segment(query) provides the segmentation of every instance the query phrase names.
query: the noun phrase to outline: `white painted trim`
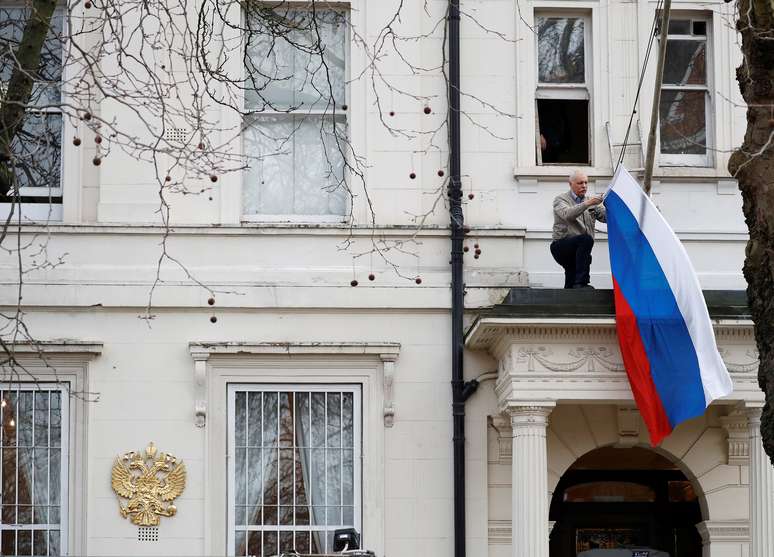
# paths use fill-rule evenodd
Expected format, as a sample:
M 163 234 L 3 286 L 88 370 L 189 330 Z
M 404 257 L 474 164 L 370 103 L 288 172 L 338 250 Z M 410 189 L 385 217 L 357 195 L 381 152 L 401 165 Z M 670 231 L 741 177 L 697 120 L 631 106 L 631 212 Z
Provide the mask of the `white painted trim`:
M 343 342 L 211 342 L 189 342 L 189 348 L 192 354 L 207 354 L 211 356 L 217 354 L 237 354 L 241 356 L 252 355 L 270 355 L 274 354 L 287 355 L 317 355 L 321 354 L 332 355 L 393 355 L 397 357 L 400 351 L 400 343 Z
M 206 227 L 199 225 L 173 225 L 169 230 L 169 236 L 182 235 L 197 235 L 210 237 L 239 235 L 248 236 L 284 235 L 288 236 L 383 237 L 406 237 L 449 238 L 450 230 L 448 226 L 427 225 L 419 229 L 410 225 L 400 225 L 371 227 L 364 225 L 350 227 L 339 224 L 321 224 L 274 223 L 266 225 L 228 225 L 216 227 Z M 46 225 L 32 223 L 23 225 L 22 234 L 55 233 L 59 235 L 66 234 L 121 235 L 147 235 L 156 237 L 167 232 L 164 227 L 148 224 L 137 225 L 114 223 L 65 224 L 57 223 Z M 526 228 L 511 228 L 486 225 L 472 227 L 471 235 L 478 237 L 523 237 L 526 233 Z
M 86 517 L 88 482 L 88 412 L 91 402 L 84 396 L 72 396 L 68 399 L 63 396 L 63 407 L 69 405 L 69 422 L 62 427 L 67 429 L 68 465 L 67 474 L 63 478 L 68 478 L 65 494 L 66 499 L 68 523 L 66 532 L 62 531 L 62 550 L 70 555 L 87 555 L 87 521 Z M 96 345 L 101 351 L 101 345 L 86 343 L 80 344 L 81 351 L 70 351 L 71 343 L 63 345 L 64 351 L 57 351 L 55 343 L 50 343 L 50 351 L 43 360 L 34 352 L 23 353 L 24 345 L 17 346 L 17 358 L 35 380 L 45 384 L 60 384 L 63 389 L 68 386 L 72 393 L 86 394 L 91 392 L 88 370 L 88 362 L 99 351 L 92 351 Z M 0 373 L 5 373 L 8 369 L 0 366 Z
M 363 500 L 363 544 L 378 555 L 384 555 L 384 480 L 385 439 L 383 421 L 384 392 L 381 363 L 375 355 L 336 355 L 282 356 L 278 354 L 255 354 L 242 357 L 236 354 L 218 354 L 207 360 L 207 393 L 210 403 L 209 419 L 206 429 L 204 524 L 213 526 L 204 530 L 205 554 L 222 555 L 227 549 L 227 500 L 224 496 L 227 484 L 226 440 L 227 416 L 227 384 L 232 383 L 301 383 L 325 385 L 344 383 L 359 383 L 362 389 L 363 447 Z
M 353 394 L 353 470 L 354 478 L 353 491 L 354 495 L 353 508 L 354 527 L 357 532 L 362 533 L 362 464 L 363 448 L 362 415 L 362 390 L 360 385 L 336 383 L 311 385 L 298 383 L 272 384 L 259 383 L 231 383 L 227 388 L 228 404 L 227 408 L 228 436 L 227 454 L 228 482 L 229 489 L 227 489 L 228 506 L 227 555 L 235 555 L 235 537 L 236 523 L 234 510 L 235 506 L 235 494 L 232 486 L 235 484 L 235 459 L 233 453 L 235 445 L 235 392 L 269 392 L 273 391 L 286 392 L 347 392 Z M 264 531 L 264 526 L 270 531 L 297 531 L 295 525 L 261 525 L 255 528 L 245 527 L 245 531 Z M 309 525 L 299 528 L 298 531 L 321 530 L 327 532 L 330 528 L 327 524 Z

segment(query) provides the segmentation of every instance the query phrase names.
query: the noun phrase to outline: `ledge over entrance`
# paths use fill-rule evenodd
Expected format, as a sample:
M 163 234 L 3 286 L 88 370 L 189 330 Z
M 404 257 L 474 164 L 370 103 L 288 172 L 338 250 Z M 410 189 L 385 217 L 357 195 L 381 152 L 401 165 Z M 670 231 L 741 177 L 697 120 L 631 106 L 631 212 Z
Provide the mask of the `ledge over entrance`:
M 607 317 L 614 316 L 614 299 L 612 290 L 512 288 L 503 301 L 481 315 L 539 316 L 588 317 Z M 746 292 L 741 290 L 707 290 L 703 292 L 710 315 L 713 319 L 750 319 L 750 311 L 747 304 Z
M 527 404 L 544 403 L 553 404 L 565 402 L 616 403 L 633 401 L 618 345 L 614 316 L 612 290 L 560 290 L 517 288 L 511 290 L 502 303 L 480 313 L 466 334 L 465 343 L 468 349 L 488 351 L 498 362 L 498 377 L 496 388 L 500 409 Z M 745 291 L 705 291 L 705 295 L 712 320 L 719 350 L 734 381 L 734 392 L 718 403 L 746 402 L 760 405 L 763 396 L 757 385 L 758 356 Z

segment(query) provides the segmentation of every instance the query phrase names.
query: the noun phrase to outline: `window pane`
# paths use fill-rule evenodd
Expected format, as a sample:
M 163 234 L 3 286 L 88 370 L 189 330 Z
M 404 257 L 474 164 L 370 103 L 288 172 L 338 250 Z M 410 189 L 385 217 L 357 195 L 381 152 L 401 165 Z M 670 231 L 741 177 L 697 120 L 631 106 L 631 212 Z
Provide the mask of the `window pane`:
M 61 471 L 63 454 L 62 423 L 61 392 L 47 390 L 40 385 L 27 390 L 0 391 L 1 404 L 0 451 L 2 455 L 0 466 L 2 473 L 2 507 L 0 511 L 0 528 L 3 532 L 3 547 L 0 554 L 51 555 L 59 554 L 59 535 L 56 530 L 62 519 L 61 499 L 62 483 Z M 32 524 L 52 526 L 56 529 L 29 529 Z
M 248 11 L 246 19 L 248 23 L 246 67 L 245 104 L 248 109 L 261 111 L 268 110 L 320 110 L 330 106 L 333 98 L 339 106 L 344 103 L 345 73 L 346 22 L 344 14 L 331 10 L 318 10 L 314 13 L 310 10 L 274 10 L 275 17 L 267 17 L 267 11 L 263 6 Z
M 238 552 L 253 553 L 259 541 L 252 541 L 250 532 L 245 537 L 242 524 L 248 525 L 261 542 L 263 555 L 272 555 L 276 547 L 283 550 L 298 549 L 306 552 L 322 547 L 335 529 L 342 526 L 354 527 L 360 503 L 354 461 L 360 450 L 360 439 L 354 436 L 353 423 L 361 417 L 353 415 L 356 404 L 353 393 L 337 391 L 295 391 L 270 389 L 265 391 L 236 392 L 235 400 L 255 400 L 262 400 L 263 431 L 265 448 L 235 448 L 236 459 L 235 476 L 229 482 L 234 488 L 234 514 L 238 529 L 232 533 Z M 241 412 L 238 405 L 233 405 L 234 427 L 242 426 L 236 416 Z M 240 479 L 239 474 L 247 475 L 248 480 Z
M 664 83 L 680 85 L 688 84 L 695 85 L 702 85 L 706 83 L 706 42 L 697 40 L 680 40 L 670 39 L 667 44 L 666 60 L 664 70 Z
M 676 91 L 666 90 L 662 92 L 660 106 L 660 132 L 661 154 L 687 154 L 702 155 L 706 154 L 706 126 L 705 91 Z
M 543 163 L 567 163 L 590 164 L 589 149 L 589 113 L 588 100 L 538 99 L 537 104 L 539 127 L 539 131 L 541 138 L 541 159 Z
M 670 19 L 668 26 L 668 34 L 691 35 L 691 24 L 690 20 L 682 19 Z
M 11 149 L 13 153 L 16 178 L 19 187 L 60 187 L 60 162 L 62 123 L 62 117 L 58 114 L 37 114 L 29 111 L 21 128 L 13 140 Z
M 36 78 L 30 103 L 31 106 L 42 106 L 60 102 L 60 87 L 62 72 L 62 39 L 63 17 L 62 12 L 56 12 L 52 17 L 48 35 L 41 51 L 41 57 L 40 70 Z M 28 10 L 21 8 L 0 8 L 0 82 L 7 83 L 11 78 L 16 61 L 15 53 L 18 48 L 29 14 Z
M 243 195 L 243 210 L 245 214 L 290 215 L 344 215 L 346 207 L 346 189 L 344 185 L 344 150 L 347 143 L 345 118 L 317 115 L 255 116 L 243 132 L 243 141 L 248 167 L 244 172 Z
M 544 83 L 585 83 L 585 57 L 584 20 L 580 18 L 561 18 L 537 17 L 538 43 L 538 64 L 539 82 Z

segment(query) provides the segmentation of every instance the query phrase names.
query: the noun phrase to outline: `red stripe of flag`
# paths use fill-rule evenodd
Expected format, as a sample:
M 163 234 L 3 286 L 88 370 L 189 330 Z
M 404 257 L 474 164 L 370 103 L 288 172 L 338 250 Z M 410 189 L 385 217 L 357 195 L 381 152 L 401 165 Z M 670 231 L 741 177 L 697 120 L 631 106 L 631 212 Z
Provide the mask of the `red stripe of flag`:
M 671 433 L 672 429 L 650 372 L 650 366 L 640 334 L 636 318 L 631 308 L 622 294 L 618 284 L 613 277 L 615 301 L 616 325 L 620 349 L 630 384 L 636 403 L 650 434 L 651 445 L 656 446 Z

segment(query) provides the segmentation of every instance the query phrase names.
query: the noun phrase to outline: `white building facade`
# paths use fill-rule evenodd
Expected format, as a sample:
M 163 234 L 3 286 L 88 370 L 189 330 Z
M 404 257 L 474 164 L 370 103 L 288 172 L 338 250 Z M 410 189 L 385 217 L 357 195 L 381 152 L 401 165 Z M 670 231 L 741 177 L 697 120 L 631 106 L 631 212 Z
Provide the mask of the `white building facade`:
M 215 185 L 200 177 L 204 195 L 168 194 L 171 226 L 159 222 L 157 168 L 117 149 L 93 166 L 97 146 L 73 146 L 69 137 L 86 133 L 77 123 L 63 121 L 61 200 L 42 213 L 38 204 L 21 207 L 25 222 L 8 233 L 26 245 L 44 241 L 48 255 L 63 262 L 23 276 L 24 322 L 38 343 L 15 345 L 24 374 L 7 374 L 2 389 L 2 554 L 132 555 L 271 555 L 291 549 L 329 551 L 333 530 L 353 526 L 378 557 L 446 556 L 453 554 L 450 273 L 448 211 L 438 199 L 448 177 L 445 128 L 445 82 L 440 71 L 412 74 L 391 50 L 380 63 L 385 76 L 416 94 L 402 95 L 359 73 L 369 63 L 360 41 L 377 39 L 400 2 L 354 0 L 325 7 L 329 46 L 341 62 L 332 85 L 347 108 L 343 119 L 353 151 L 366 160 L 364 178 L 375 219 L 370 225 L 366 192 L 348 199 L 315 183 L 318 138 L 306 136 L 301 122 L 292 153 L 221 175 Z M 594 292 L 576 308 L 564 292 L 540 299 L 563 284 L 563 272 L 550 256 L 552 198 L 567 189 L 567 174 L 580 167 L 598 194 L 609 184 L 635 106 L 625 164 L 642 166 L 639 144 L 650 123 L 654 60 L 647 67 L 637 102 L 638 85 L 657 5 L 653 1 L 483 0 L 462 3 L 462 166 L 467 234 L 465 376 L 481 383 L 466 405 L 466 462 L 467 554 L 471 557 L 574 557 L 583 550 L 629 545 L 666 548 L 676 557 L 760 557 L 774 555 L 774 475 L 757 433 L 763 397 L 756 384 L 757 356 L 749 314 L 729 301 L 746 286 L 741 272 L 747 235 L 737 186 L 725 167 L 745 128 L 744 109 L 734 76 L 740 60 L 732 3 L 687 1 L 674 4 L 668 56 L 653 199 L 686 247 L 705 291 L 723 291 L 713 316 L 719 348 L 734 378 L 735 392 L 652 449 L 628 387 L 605 293 Z M 151 443 L 184 461 L 188 478 L 175 515 L 141 528 L 122 516 L 110 479 L 116 457 Z M 445 1 L 433 0 L 403 6 L 396 33 L 424 37 L 405 46 L 415 65 L 430 68 L 442 65 Z M 281 110 L 246 122 L 241 136 L 217 138 L 245 155 L 268 148 L 253 131 L 286 125 L 293 116 Z M 0 262 L 3 313 L 16 311 L 19 259 L 5 252 Z M 599 291 L 612 288 L 603 225 L 593 251 L 592 283 Z M 105 122 L 127 117 L 119 103 L 104 99 L 94 110 Z M 386 261 L 371 253 L 374 236 L 395 247 Z M 409 137 L 388 133 L 383 119 L 419 133 Z M 243 125 L 224 110 L 223 130 Z M 183 265 L 157 262 L 164 251 Z

